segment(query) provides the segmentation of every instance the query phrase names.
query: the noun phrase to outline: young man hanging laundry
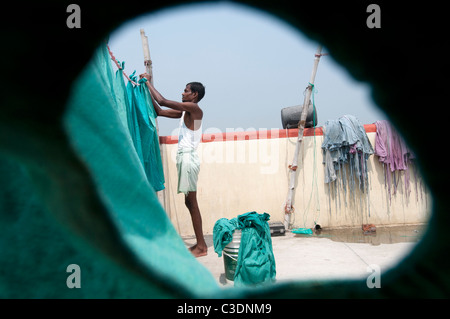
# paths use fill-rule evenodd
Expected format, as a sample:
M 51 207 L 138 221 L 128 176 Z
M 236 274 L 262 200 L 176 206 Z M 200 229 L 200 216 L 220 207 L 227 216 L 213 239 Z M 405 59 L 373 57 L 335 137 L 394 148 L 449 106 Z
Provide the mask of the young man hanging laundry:
M 157 91 L 151 83 L 151 79 L 150 75 L 145 73 L 140 75 L 141 79 L 144 76 L 147 80 L 146 85 L 150 91 L 154 108 L 158 116 L 162 116 L 170 118 L 180 118 L 180 122 L 177 157 L 178 186 L 177 193 L 185 193 L 185 204 L 190 213 L 197 242 L 195 245 L 189 248 L 192 254 L 196 257 L 207 255 L 207 246 L 203 235 L 202 224 L 202 220 L 197 200 L 197 184 L 200 165 L 198 156 L 196 151 L 201 139 L 202 133 L 202 124 L 203 112 L 197 103 L 204 97 L 205 91 L 204 86 L 198 82 L 192 82 L 187 84 L 182 95 L 182 102 L 173 101 L 165 98 Z M 167 107 L 169 109 L 163 109 L 159 106 Z

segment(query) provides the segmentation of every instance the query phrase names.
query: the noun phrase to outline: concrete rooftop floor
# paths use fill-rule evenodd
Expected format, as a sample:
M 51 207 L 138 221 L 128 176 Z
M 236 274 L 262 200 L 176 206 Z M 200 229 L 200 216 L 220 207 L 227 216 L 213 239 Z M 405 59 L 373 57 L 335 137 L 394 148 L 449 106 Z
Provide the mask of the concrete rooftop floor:
M 278 282 L 287 280 L 342 279 L 367 278 L 372 272 L 367 269 L 371 265 L 377 265 L 381 272 L 386 271 L 398 264 L 414 247 L 421 237 L 425 230 L 425 225 L 407 225 L 409 226 L 377 227 L 376 232 L 365 234 L 361 228 L 333 229 L 324 229 L 319 233 L 311 235 L 300 235 L 287 230 L 283 236 L 272 236 L 272 244 L 276 266 L 276 278 Z M 232 288 L 235 283 L 225 278 L 225 269 L 223 257 L 219 257 L 214 250 L 213 235 L 206 235 L 205 239 L 208 246 L 208 256 L 198 257 L 198 261 L 204 265 L 210 271 L 221 287 L 226 288 Z M 194 237 L 183 237 L 187 247 L 192 246 L 196 242 Z

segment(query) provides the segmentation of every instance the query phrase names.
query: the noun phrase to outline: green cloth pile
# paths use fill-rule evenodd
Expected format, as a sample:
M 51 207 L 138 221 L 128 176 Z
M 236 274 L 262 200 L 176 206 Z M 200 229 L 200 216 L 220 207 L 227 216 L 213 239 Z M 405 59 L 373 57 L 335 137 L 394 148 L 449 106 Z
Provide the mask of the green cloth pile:
M 270 215 L 266 213 L 260 214 L 256 212 L 248 212 L 230 220 L 223 218 L 216 221 L 213 230 L 214 251 L 221 257 L 224 246 L 231 242 L 233 235 L 235 229 L 240 229 L 242 233 L 234 279 L 234 285 L 238 287 L 251 286 L 267 283 L 274 282 L 276 277 L 276 265 L 272 247 L 272 243 L 269 223 Z

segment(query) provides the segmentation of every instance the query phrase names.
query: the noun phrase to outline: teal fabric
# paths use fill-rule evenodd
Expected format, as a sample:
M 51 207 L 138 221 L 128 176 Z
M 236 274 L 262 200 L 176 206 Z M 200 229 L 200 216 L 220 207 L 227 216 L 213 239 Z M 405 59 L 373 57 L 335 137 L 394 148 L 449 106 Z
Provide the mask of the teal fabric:
M 143 298 L 161 293 L 161 297 L 166 298 L 171 297 L 168 293 L 150 286 L 147 282 L 120 268 L 110 260 L 74 235 L 68 229 L 67 225 L 61 225 L 49 211 L 37 187 L 41 188 L 40 183 L 46 184 L 50 182 L 42 178 L 37 171 L 0 152 L 0 175 L 2 179 L 0 186 L 0 249 L 0 298 L 124 298 Z M 66 268 L 71 264 L 76 264 L 80 266 L 81 272 L 81 288 L 68 289 L 66 282 L 69 275 Z M 65 204 L 75 210 L 76 204 L 66 201 Z M 57 201 L 57 194 L 53 194 L 53 200 Z
M 137 82 L 141 85 L 134 85 L 129 81 L 125 90 L 122 72 L 118 69 L 112 83 L 113 93 L 113 97 L 115 98 L 120 115 L 126 113 L 127 117 L 127 125 L 136 151 L 143 166 L 148 180 L 156 192 L 164 189 L 164 175 L 159 145 L 156 123 L 156 115 L 149 92 L 145 85 L 146 79 L 144 78 L 138 81 L 134 73 L 129 77 L 135 82 Z M 122 112 L 125 107 L 126 112 Z
M 108 206 L 113 219 L 117 224 L 125 241 L 133 252 L 147 265 L 156 270 L 163 278 L 178 280 L 182 276 L 187 289 L 198 288 L 202 292 L 218 287 L 211 274 L 199 264 L 186 248 L 180 237 L 176 232 L 147 180 L 147 171 L 141 164 L 141 158 L 134 148 L 135 140 L 131 138 L 128 129 L 122 126 L 116 108 L 105 102 L 112 99 L 111 95 L 102 96 L 101 93 L 107 81 L 98 81 L 106 71 L 95 67 L 104 63 L 94 63 L 85 75 L 79 80 L 71 101 L 66 123 L 75 147 L 97 179 L 99 190 Z M 145 109 L 143 94 L 140 90 L 145 87 L 131 88 L 129 83 L 127 90 L 131 108 L 137 114 Z M 151 140 L 149 126 L 144 130 L 135 130 L 138 145 Z M 98 54 L 97 59 L 110 60 L 104 47 Z M 146 117 L 138 122 L 134 120 L 139 116 L 132 116 L 132 124 L 145 122 L 150 125 Z M 180 264 L 186 269 L 180 277 Z M 145 155 L 143 146 L 144 162 L 149 155 Z M 93 125 L 85 125 L 89 122 Z M 147 134 L 137 134 L 143 132 Z
M 236 229 L 241 229 L 242 233 L 234 279 L 234 284 L 236 287 L 253 286 L 274 282 L 276 278 L 276 265 L 275 258 L 273 253 L 270 229 L 268 222 L 270 215 L 266 213 L 260 214 L 256 212 L 248 212 L 230 220 L 223 218 L 216 221 L 213 230 L 214 251 L 221 257 L 223 249 L 232 240 L 233 234 Z
M 301 234 L 312 235 L 313 233 L 312 229 L 306 228 L 295 228 L 297 229 L 292 229 L 291 232 L 297 234 Z
M 0 185 L 0 266 L 0 298 L 209 298 L 220 292 L 220 288 L 210 272 L 190 253 L 182 239 L 176 231 L 159 201 L 138 154 L 128 126 L 126 90 L 121 85 L 122 78 L 113 72 L 110 59 L 105 47 L 101 47 L 73 84 L 63 123 L 65 135 L 49 134 L 46 143 L 29 143 L 28 148 L 33 159 L 12 157 L 8 154 L 0 152 L 0 171 L 2 178 Z M 70 274 L 66 267 L 74 263 L 80 267 L 80 288 L 71 288 L 66 284 Z
M 270 215 L 266 213 L 260 214 L 256 212 L 250 212 L 237 216 L 239 227 L 242 231 L 242 234 L 234 280 L 234 285 L 237 287 L 252 285 L 259 285 L 274 282 L 276 277 L 276 265 L 272 247 L 272 243 L 269 223 Z
M 214 223 L 213 232 L 213 238 L 214 250 L 220 258 L 222 255 L 223 248 L 227 245 L 232 241 L 234 230 L 238 227 L 237 218 L 234 218 L 230 220 L 226 218 L 221 218 Z

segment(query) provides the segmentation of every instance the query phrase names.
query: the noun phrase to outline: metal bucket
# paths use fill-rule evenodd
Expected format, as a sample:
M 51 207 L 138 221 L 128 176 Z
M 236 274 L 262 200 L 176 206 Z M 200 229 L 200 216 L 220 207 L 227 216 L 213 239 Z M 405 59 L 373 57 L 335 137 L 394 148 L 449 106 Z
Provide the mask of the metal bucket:
M 241 229 L 235 229 L 233 234 L 232 241 L 224 247 L 223 252 L 223 256 L 225 272 L 226 279 L 234 281 L 234 277 L 237 264 L 238 257 L 240 244 L 241 240 Z

